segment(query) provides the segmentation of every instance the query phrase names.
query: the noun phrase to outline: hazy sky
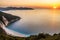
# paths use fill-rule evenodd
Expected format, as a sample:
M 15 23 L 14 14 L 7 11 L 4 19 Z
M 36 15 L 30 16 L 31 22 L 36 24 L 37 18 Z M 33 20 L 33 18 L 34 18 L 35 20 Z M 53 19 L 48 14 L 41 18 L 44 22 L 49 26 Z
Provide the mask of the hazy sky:
M 59 7 L 60 6 L 59 3 L 60 5 L 60 0 L 0 0 L 0 7 L 3 6 L 18 6 L 18 7 L 22 6 L 35 7 L 53 7 L 54 6 Z

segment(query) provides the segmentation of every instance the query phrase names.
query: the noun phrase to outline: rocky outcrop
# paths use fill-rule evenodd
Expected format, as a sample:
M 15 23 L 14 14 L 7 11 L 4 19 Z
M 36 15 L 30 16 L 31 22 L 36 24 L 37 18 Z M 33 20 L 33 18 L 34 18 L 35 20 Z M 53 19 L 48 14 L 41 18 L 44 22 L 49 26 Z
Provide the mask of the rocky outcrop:
M 0 21 L 2 21 L 4 24 L 7 25 L 6 23 L 8 23 L 8 25 L 16 21 L 21 19 L 20 17 L 9 14 L 0 11 Z M 5 23 L 5 22 L 7 22 Z
M 20 19 L 20 17 L 9 14 L 3 13 L 5 12 L 0 12 L 0 34 L 3 34 L 1 33 L 6 34 L 5 29 L 4 31 L 4 27 L 5 27 L 16 21 Z
M 3 28 L 3 24 L 4 26 L 3 22 L 0 21 L 0 34 L 6 34 L 5 30 Z

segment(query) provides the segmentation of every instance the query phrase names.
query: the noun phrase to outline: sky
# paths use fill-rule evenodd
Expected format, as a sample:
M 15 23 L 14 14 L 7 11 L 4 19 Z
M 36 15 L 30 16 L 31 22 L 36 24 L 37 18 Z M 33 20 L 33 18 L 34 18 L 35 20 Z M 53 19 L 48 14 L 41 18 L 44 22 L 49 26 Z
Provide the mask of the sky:
M 52 7 L 57 8 L 55 7 L 59 8 L 60 4 L 60 0 L 0 0 L 0 7 L 4 6 L 3 7 L 9 6 L 16 7 L 22 7 L 20 6 L 26 7 L 24 6 L 29 7 L 48 7 L 46 8 L 50 7 L 48 8 L 54 8 Z

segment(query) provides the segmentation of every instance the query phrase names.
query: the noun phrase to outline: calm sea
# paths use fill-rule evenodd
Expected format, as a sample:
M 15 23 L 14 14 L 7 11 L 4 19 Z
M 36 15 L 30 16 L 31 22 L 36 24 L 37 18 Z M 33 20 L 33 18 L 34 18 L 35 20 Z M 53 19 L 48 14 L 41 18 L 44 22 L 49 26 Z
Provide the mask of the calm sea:
M 17 32 L 28 35 L 30 34 L 34 34 L 43 33 L 41 32 L 46 33 L 51 33 L 49 34 L 59 33 L 60 31 L 60 10 L 52 9 L 37 9 L 33 10 L 14 10 L 4 11 L 4 12 L 14 15 L 21 17 L 21 20 L 18 21 L 14 23 L 7 27 L 8 28 Z

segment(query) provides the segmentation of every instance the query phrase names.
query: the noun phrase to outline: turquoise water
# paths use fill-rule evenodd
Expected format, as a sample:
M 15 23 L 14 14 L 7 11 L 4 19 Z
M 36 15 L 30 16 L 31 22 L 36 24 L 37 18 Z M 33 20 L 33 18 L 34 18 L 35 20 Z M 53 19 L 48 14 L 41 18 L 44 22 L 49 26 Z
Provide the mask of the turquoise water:
M 18 21 L 14 23 L 7 27 L 8 28 L 15 31 L 26 35 L 30 35 L 32 32 L 31 33 L 28 27 L 22 27 L 24 26 L 20 25 L 20 21 Z
M 4 11 L 4 12 L 14 15 L 21 17 L 22 19 L 14 23 L 7 27 L 8 28 L 15 31 L 26 35 L 37 34 L 42 32 L 47 33 L 54 34 L 55 33 L 59 33 L 60 31 L 60 10 L 52 9 L 54 10 L 46 9 L 36 9 L 34 10 L 14 10 Z

